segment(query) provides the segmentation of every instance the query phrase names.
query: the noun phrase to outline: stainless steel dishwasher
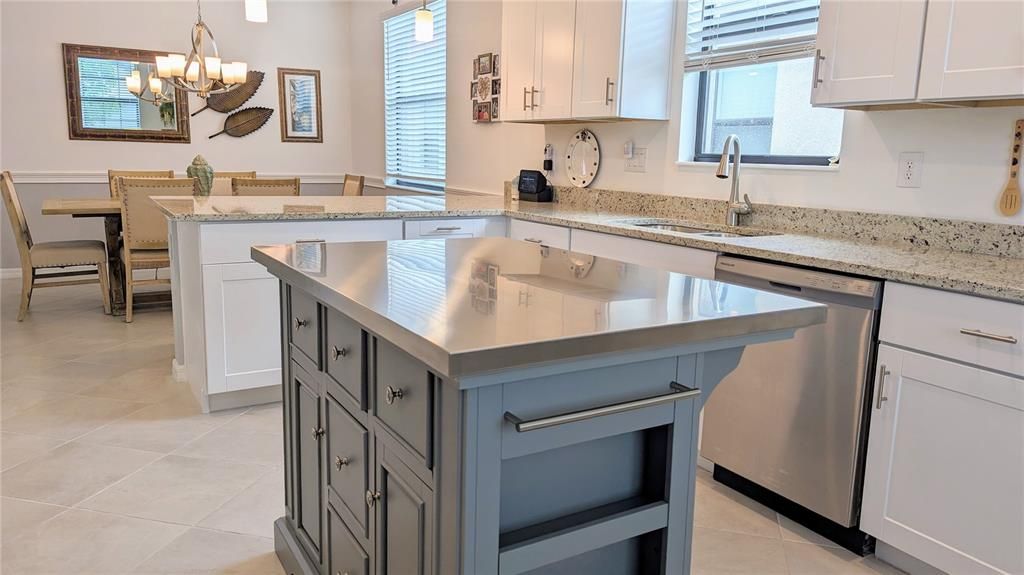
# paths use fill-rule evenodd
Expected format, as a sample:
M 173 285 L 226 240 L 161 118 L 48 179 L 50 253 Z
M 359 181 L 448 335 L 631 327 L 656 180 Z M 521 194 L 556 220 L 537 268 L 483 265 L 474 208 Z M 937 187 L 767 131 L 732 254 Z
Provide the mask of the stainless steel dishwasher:
M 828 304 L 827 323 L 798 330 L 793 339 L 747 347 L 738 366 L 716 389 L 704 408 L 701 455 L 716 464 L 715 478 L 747 493 L 849 548 L 860 551 L 874 543 L 858 529 L 871 386 L 882 282 L 788 266 L 722 256 L 718 257 L 715 279 Z

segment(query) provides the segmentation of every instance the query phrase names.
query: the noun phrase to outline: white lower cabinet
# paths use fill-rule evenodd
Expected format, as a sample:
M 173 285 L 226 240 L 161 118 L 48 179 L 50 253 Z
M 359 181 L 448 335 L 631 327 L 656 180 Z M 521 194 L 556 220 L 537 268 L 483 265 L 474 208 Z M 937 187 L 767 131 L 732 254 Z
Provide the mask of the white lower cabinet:
M 511 219 L 509 226 L 509 238 L 521 240 L 560 249 L 570 249 L 570 232 L 569 228 L 555 225 L 545 224 L 525 220 Z
M 717 256 L 716 252 L 623 237 L 615 235 L 572 229 L 571 240 L 572 251 L 605 257 L 689 275 L 700 278 L 710 279 L 714 277 Z
M 491 237 L 503 237 L 507 235 L 507 218 L 501 217 L 499 218 L 459 218 L 428 220 L 408 220 L 404 222 L 404 239 L 429 239 Z
M 894 547 L 948 573 L 995 574 L 1024 573 L 1024 379 L 881 344 L 879 351 L 870 427 L 861 522 L 861 529 Z

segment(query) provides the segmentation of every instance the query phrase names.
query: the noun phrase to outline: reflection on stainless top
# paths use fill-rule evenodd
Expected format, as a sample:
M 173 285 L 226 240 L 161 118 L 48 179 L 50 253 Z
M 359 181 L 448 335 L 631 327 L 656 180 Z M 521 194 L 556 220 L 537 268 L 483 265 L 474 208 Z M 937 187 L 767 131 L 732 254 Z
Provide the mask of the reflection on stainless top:
M 189 198 L 155 196 L 153 199 L 168 218 L 178 220 L 217 221 L 326 219 L 342 217 L 379 218 L 411 216 L 424 217 L 443 215 L 505 215 L 504 198 L 492 196 L 464 196 L 449 194 L 444 196 L 413 195 L 407 196 L 215 196 Z M 443 227 L 438 231 L 451 231 Z
M 302 259 L 295 245 L 252 248 L 252 257 L 276 275 L 306 291 L 414 355 L 444 375 L 454 376 L 610 352 L 657 348 L 812 325 L 824 320 L 825 307 L 795 298 L 503 238 L 474 238 L 326 244 L 320 275 L 299 271 L 297 264 Z

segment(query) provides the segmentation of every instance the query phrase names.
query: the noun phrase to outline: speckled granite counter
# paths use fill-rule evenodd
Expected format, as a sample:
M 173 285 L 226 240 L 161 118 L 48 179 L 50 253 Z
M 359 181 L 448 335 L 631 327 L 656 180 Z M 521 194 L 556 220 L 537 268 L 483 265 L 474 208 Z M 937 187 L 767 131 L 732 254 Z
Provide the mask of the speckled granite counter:
M 661 210 L 653 211 L 645 205 L 624 206 L 619 202 L 609 205 L 594 201 L 587 207 L 578 202 L 539 204 L 508 202 L 500 196 L 450 195 L 446 196 L 316 197 L 215 197 L 198 199 L 155 198 L 169 218 L 180 221 L 254 221 L 507 216 L 515 218 L 707 250 L 866 276 L 1024 303 L 1024 257 L 1007 257 L 904 244 L 881 243 L 857 239 L 833 238 L 800 233 L 783 233 L 767 236 L 727 238 L 708 238 L 632 226 L 623 220 L 670 216 Z M 724 229 L 702 217 L 692 223 L 702 227 Z

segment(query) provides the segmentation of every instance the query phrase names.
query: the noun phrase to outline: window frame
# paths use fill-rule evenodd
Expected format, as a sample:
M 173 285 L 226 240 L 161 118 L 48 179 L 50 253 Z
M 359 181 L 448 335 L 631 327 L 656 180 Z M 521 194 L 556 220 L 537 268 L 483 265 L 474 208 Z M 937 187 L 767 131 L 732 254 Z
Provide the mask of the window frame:
M 695 132 L 693 162 L 719 162 L 722 156 L 721 150 L 716 153 L 703 150 L 708 105 L 709 79 L 710 70 L 698 72 L 698 89 L 696 99 Z M 839 156 L 819 156 L 747 154 L 741 153 L 741 163 L 772 165 L 833 166 L 831 158 Z

